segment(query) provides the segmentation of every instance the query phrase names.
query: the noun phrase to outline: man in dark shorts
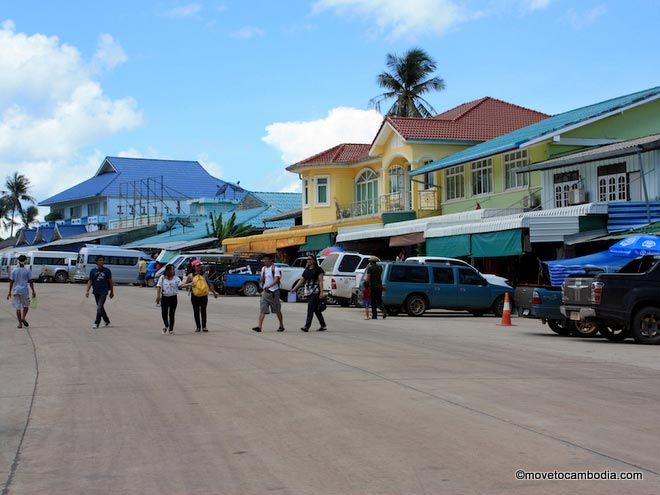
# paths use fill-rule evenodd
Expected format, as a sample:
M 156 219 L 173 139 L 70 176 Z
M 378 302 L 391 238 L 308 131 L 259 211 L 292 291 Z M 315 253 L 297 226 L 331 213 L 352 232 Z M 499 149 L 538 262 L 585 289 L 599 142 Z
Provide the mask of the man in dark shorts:
M 88 297 L 91 288 L 96 301 L 97 308 L 96 317 L 93 328 L 98 329 L 102 318 L 107 328 L 110 324 L 110 320 L 104 308 L 104 305 L 108 296 L 112 299 L 114 296 L 114 290 L 111 271 L 104 267 L 104 257 L 99 255 L 96 259 L 96 267 L 91 270 L 88 282 L 86 288 L 86 292 L 85 297 Z
M 382 274 L 383 270 L 382 266 L 378 265 L 378 258 L 374 256 L 371 256 L 369 265 L 366 270 L 366 281 L 368 282 L 371 289 L 371 297 L 372 319 L 377 319 L 377 309 L 380 308 L 383 314 L 383 319 L 385 319 L 387 315 L 382 300 Z
M 279 321 L 279 326 L 277 331 L 281 332 L 285 330 L 283 322 L 283 317 L 281 311 L 281 303 L 279 294 L 281 273 L 280 269 L 273 264 L 273 258 L 270 254 L 263 257 L 264 266 L 261 271 L 261 282 L 262 292 L 260 300 L 260 310 L 258 326 L 251 328 L 256 332 L 261 332 L 264 319 L 266 314 L 270 311 L 276 314 Z

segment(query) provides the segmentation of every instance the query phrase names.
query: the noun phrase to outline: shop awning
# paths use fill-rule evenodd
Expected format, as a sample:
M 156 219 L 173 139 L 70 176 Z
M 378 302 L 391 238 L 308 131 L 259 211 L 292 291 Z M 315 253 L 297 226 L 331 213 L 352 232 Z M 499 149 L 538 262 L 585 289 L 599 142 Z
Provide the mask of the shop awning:
M 522 229 L 514 229 L 495 232 L 472 234 L 471 239 L 471 248 L 473 257 L 494 257 L 515 256 L 523 253 L 522 236 Z
M 332 239 L 330 233 L 325 233 L 321 234 L 312 235 L 307 237 L 307 242 L 298 249 L 302 252 L 315 252 L 320 251 L 333 244 Z
M 467 256 L 471 255 L 471 242 L 469 234 L 462 234 L 464 235 L 459 235 L 443 237 L 429 238 L 426 239 L 426 252 L 427 256 L 432 256 L 451 257 L 451 258 Z
M 417 245 L 425 242 L 425 240 L 423 232 L 416 232 L 418 233 L 405 234 L 391 237 L 389 240 L 389 247 L 401 247 Z
M 277 248 L 299 245 L 305 243 L 310 236 L 318 234 L 335 232 L 336 228 L 333 224 L 319 227 L 296 227 L 281 229 L 276 229 L 268 230 L 261 234 L 236 238 L 223 239 L 222 244 L 226 253 L 239 252 L 264 252 L 275 253 Z M 264 241 L 272 241 L 272 243 L 267 243 Z
M 277 249 L 301 245 L 305 243 L 307 239 L 305 236 L 298 236 L 294 237 L 291 237 L 283 239 L 276 239 L 276 245 Z

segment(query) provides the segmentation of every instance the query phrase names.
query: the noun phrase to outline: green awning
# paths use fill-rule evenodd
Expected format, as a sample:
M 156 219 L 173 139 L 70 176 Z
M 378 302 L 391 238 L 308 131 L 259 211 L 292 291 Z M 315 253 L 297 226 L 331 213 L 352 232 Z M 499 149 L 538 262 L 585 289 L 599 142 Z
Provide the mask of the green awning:
M 327 233 L 322 233 L 324 234 L 319 234 L 307 236 L 306 243 L 302 245 L 299 249 L 299 251 L 304 252 L 315 252 L 320 251 L 332 245 L 333 244 L 331 234 Z
M 471 245 L 473 257 L 498 257 L 519 255 L 523 253 L 522 244 L 522 229 L 513 229 L 495 232 L 472 234 Z
M 455 257 L 468 256 L 471 254 L 470 234 L 465 234 L 463 235 L 458 235 L 442 237 L 430 238 L 426 238 L 426 255 L 430 256 Z

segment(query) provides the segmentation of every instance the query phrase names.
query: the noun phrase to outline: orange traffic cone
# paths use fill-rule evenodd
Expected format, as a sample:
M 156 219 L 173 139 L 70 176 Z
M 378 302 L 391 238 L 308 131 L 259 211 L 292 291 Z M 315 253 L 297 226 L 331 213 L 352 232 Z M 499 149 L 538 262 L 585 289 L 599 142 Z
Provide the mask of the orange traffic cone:
M 497 326 L 514 326 L 511 321 L 511 306 L 510 301 L 509 294 L 508 291 L 505 295 L 504 303 L 501 322 Z

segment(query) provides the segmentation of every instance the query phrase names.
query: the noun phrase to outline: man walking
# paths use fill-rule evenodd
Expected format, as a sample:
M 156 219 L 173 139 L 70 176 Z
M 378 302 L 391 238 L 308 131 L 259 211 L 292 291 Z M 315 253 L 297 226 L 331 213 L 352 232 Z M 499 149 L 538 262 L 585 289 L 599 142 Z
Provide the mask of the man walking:
M 385 319 L 387 315 L 382 300 L 382 277 L 383 267 L 377 264 L 379 260 L 376 256 L 371 256 L 369 265 L 366 270 L 366 280 L 369 284 L 371 291 L 371 297 L 372 319 L 377 319 L 377 309 L 380 308 L 383 314 L 383 319 Z
M 91 270 L 88 282 L 86 288 L 85 298 L 89 298 L 90 287 L 95 297 L 97 308 L 95 322 L 93 326 L 94 329 L 98 329 L 102 318 L 107 328 L 111 324 L 104 307 L 108 294 L 111 299 L 114 297 L 114 290 L 111 271 L 104 267 L 104 257 L 99 255 L 96 259 L 96 267 Z
M 260 312 L 258 326 L 251 328 L 256 332 L 261 332 L 264 319 L 269 310 L 273 312 L 277 315 L 279 322 L 279 327 L 277 331 L 281 332 L 285 330 L 283 323 L 283 317 L 281 311 L 281 302 L 279 294 L 281 273 L 280 269 L 273 264 L 273 258 L 270 254 L 263 257 L 264 266 L 261 271 L 261 280 L 262 292 L 260 302 Z
M 19 266 L 11 271 L 9 290 L 7 297 L 8 301 L 12 297 L 12 304 L 15 309 L 18 322 L 17 328 L 29 327 L 26 317 L 30 306 L 30 300 L 28 286 L 31 288 L 33 298 L 36 298 L 36 295 L 31 271 L 24 266 L 28 258 L 24 255 L 19 255 L 18 260 Z

